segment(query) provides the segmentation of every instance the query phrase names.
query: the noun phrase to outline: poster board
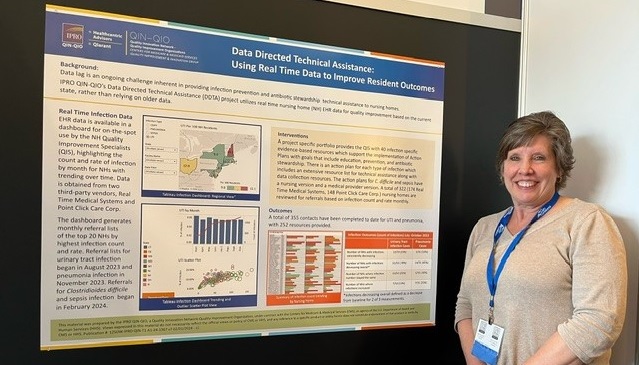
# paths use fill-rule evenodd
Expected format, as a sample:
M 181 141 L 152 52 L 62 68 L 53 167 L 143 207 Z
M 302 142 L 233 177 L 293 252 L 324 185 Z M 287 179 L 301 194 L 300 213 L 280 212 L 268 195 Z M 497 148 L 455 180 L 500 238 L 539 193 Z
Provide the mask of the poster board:
M 507 197 L 492 170 L 493 152 L 504 121 L 516 117 L 520 37 L 518 33 L 316 1 L 276 0 L 266 2 L 237 0 L 212 3 L 195 0 L 116 2 L 104 0 L 75 1 L 63 0 L 55 4 L 152 19 L 172 19 L 180 23 L 254 34 L 267 34 L 277 37 L 353 49 L 363 49 L 430 60 L 443 60 L 446 66 L 442 174 L 440 213 L 436 326 L 385 329 L 373 331 L 350 331 L 287 336 L 233 337 L 211 341 L 178 341 L 149 346 L 94 347 L 69 351 L 40 351 L 40 298 L 42 159 L 42 119 L 45 17 L 45 1 L 13 2 L 4 7 L 10 16 L 1 18 L 6 51 L 0 59 L 7 87 L 3 88 L 5 122 L 2 147 L 6 155 L 19 157 L 20 174 L 2 180 L 5 194 L 3 203 L 7 210 L 3 230 L 5 260 L 2 266 L 5 292 L 10 293 L 0 304 L 6 331 L 3 350 L 6 357 L 39 364 L 108 364 L 135 356 L 158 361 L 198 361 L 205 354 L 214 354 L 217 361 L 253 361 L 254 354 L 288 364 L 303 359 L 307 363 L 325 363 L 329 356 L 308 356 L 309 352 L 321 348 L 339 351 L 339 356 L 330 359 L 353 363 L 377 360 L 388 353 L 390 343 L 400 344 L 401 356 L 422 356 L 426 353 L 441 354 L 440 348 L 450 349 L 441 363 L 456 364 L 464 360 L 461 351 L 454 351 L 458 340 L 451 324 L 457 285 L 461 272 L 465 242 L 476 217 L 507 204 Z
M 47 7 L 44 72 L 41 340 L 43 350 L 96 346 L 111 346 L 232 336 L 247 336 L 435 325 L 435 316 L 444 87 L 444 63 L 292 41 L 52 5 Z

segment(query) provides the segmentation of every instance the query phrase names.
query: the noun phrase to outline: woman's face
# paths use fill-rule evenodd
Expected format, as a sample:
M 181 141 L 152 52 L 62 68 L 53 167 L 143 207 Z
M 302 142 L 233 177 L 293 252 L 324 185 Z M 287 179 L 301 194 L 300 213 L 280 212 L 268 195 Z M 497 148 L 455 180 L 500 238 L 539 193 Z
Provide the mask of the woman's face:
M 545 203 L 551 198 L 555 191 L 555 183 L 558 177 L 556 160 L 551 147 L 551 142 L 547 136 L 541 135 L 534 138 L 529 145 L 516 148 L 509 151 L 503 165 L 502 177 L 506 188 L 510 194 L 514 204 L 517 207 L 539 207 Z

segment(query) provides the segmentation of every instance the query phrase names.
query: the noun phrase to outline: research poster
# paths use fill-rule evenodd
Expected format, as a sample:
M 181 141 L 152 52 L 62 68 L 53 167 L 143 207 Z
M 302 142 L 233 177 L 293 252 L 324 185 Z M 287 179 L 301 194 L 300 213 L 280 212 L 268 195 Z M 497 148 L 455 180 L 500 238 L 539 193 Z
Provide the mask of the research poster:
M 142 344 L 224 338 L 435 325 L 444 85 L 444 63 L 201 27 L 89 10 L 48 5 L 46 9 L 43 102 L 41 311 L 41 350 Z

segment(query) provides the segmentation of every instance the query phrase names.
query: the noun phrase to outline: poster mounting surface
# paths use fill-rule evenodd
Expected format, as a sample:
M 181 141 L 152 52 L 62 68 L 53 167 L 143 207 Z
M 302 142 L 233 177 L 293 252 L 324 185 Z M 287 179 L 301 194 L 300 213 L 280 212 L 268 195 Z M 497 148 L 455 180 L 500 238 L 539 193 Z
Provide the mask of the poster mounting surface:
M 48 5 L 46 14 L 43 127 L 41 309 L 41 350 L 300 333 L 435 325 L 435 312 L 443 113 L 444 63 L 120 15 Z

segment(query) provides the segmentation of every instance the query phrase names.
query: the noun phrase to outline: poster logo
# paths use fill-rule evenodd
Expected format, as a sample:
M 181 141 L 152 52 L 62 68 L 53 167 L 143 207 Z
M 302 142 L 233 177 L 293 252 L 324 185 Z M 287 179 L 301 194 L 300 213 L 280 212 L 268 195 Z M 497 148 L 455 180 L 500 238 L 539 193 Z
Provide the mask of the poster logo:
M 79 49 L 83 48 L 84 30 L 84 26 L 82 25 L 66 23 L 62 23 L 62 47 L 70 47 Z

